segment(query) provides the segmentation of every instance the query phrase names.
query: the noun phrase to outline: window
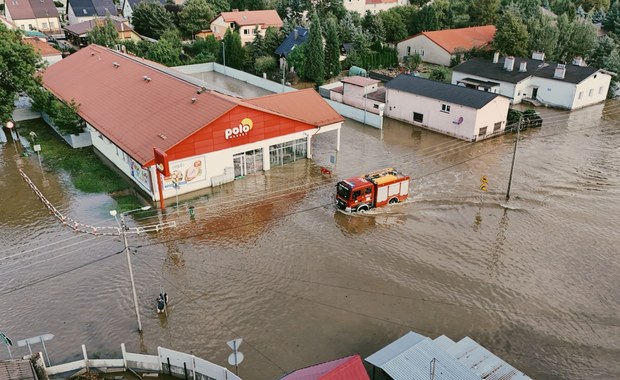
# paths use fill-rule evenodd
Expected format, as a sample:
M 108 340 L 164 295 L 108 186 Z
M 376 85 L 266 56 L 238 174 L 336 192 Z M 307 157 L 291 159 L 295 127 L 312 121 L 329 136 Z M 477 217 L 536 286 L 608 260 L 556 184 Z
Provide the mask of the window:
M 442 104 L 441 111 L 443 112 L 450 113 L 450 105 L 444 104 Z
M 593 93 L 593 89 L 590 89 L 589 92 L 588 96 L 591 97 L 592 97 Z
M 229 25 L 230 28 L 233 29 L 235 28 L 235 23 L 233 22 L 232 21 Z
M 578 99 L 582 99 L 583 92 L 580 91 L 578 95 Z
M 373 108 L 376 109 L 380 108 L 379 107 L 379 105 L 377 104 L 373 104 Z
M 603 92 L 603 86 L 599 87 L 599 94 L 602 94 Z
M 49 25 L 50 29 L 54 29 L 55 27 L 55 23 L 52 21 L 50 21 Z
M 498 122 L 494 124 L 494 127 L 493 132 L 497 132 L 500 131 L 502 123 L 503 122 Z
M 407 46 L 406 53 L 406 54 L 408 57 L 411 53 L 411 47 L 409 46 Z
M 270 146 L 269 150 L 270 152 L 270 162 L 272 166 L 283 165 L 298 160 L 307 158 L 307 140 L 304 138 Z
M 359 197 L 360 197 L 361 194 L 361 190 L 360 190 L 353 192 L 353 200 L 355 200 Z
M 243 31 L 244 35 L 248 35 L 250 34 L 250 30 L 248 29 L 244 29 Z
M 423 114 L 418 113 L 414 112 L 413 115 L 413 120 L 414 122 L 423 123 Z
M 484 128 L 480 128 L 479 131 L 478 136 L 480 137 L 485 136 L 487 131 L 487 127 L 482 127 Z
M 48 28 L 48 24 L 45 22 L 43 22 L 42 25 L 42 29 L 46 30 Z

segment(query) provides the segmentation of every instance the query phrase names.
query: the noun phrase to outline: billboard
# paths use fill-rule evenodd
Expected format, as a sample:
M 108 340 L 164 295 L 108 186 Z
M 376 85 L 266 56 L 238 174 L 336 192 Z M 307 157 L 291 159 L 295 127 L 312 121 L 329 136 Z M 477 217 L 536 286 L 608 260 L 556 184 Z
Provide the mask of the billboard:
M 204 157 L 194 157 L 194 158 L 175 161 L 169 163 L 170 175 L 164 178 L 164 189 L 173 189 L 175 181 L 179 187 L 191 183 L 195 183 L 205 181 L 207 177 Z

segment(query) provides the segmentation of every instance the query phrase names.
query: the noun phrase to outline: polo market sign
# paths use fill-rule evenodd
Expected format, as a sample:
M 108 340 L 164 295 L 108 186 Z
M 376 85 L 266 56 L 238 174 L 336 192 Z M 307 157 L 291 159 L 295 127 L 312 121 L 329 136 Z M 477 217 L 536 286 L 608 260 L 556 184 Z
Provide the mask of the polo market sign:
M 225 139 L 230 139 L 248 135 L 246 134 L 253 128 L 253 124 L 252 120 L 248 118 L 244 118 L 241 122 L 238 127 L 229 128 L 225 130 Z

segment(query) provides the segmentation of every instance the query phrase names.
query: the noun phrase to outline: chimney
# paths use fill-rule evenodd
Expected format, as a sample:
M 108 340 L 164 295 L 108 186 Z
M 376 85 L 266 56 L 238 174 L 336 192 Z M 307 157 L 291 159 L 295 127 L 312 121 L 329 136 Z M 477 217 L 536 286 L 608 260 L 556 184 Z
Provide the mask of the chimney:
M 583 58 L 579 56 L 577 56 L 573 58 L 573 65 L 578 66 L 583 66 L 584 62 Z
M 564 64 L 557 64 L 557 66 L 554 73 L 554 78 L 557 79 L 564 79 L 566 70 L 566 65 Z
M 493 56 L 493 63 L 496 64 L 498 63 L 499 59 L 499 52 L 495 52 Z
M 526 72 L 527 70 L 527 61 L 524 61 L 520 62 L 519 72 Z
M 294 32 L 294 40 L 297 40 L 298 38 L 298 30 L 296 27 L 293 32 Z
M 544 52 L 540 52 L 536 51 L 538 52 L 533 52 L 532 57 L 532 59 L 537 60 L 544 61 L 545 55 L 545 53 Z
M 514 56 L 509 56 L 505 58 L 504 67 L 504 69 L 508 71 L 512 71 L 514 67 L 514 64 L 515 60 Z

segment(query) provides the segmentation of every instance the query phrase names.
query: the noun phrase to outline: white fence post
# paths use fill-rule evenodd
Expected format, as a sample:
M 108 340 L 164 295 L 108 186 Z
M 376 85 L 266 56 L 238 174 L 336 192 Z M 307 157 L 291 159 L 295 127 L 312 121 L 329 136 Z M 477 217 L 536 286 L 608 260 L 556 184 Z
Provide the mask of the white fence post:
M 127 366 L 126 351 L 125 344 L 123 343 L 121 343 L 122 356 L 123 362 L 123 366 L 125 370 L 127 370 Z
M 82 345 L 82 350 L 84 358 L 85 367 L 86 371 L 89 371 L 89 366 L 88 357 L 85 345 L 83 343 Z

